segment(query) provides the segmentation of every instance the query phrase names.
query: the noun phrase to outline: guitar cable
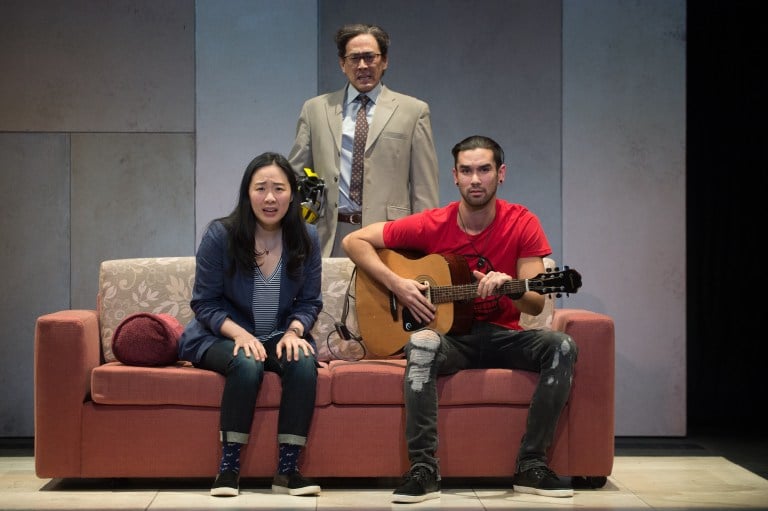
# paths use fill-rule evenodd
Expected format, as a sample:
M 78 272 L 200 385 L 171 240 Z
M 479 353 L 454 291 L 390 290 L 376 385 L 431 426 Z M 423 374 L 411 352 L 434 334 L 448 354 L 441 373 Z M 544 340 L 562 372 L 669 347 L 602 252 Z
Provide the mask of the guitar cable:
M 367 353 L 362 336 L 356 334 L 351 331 L 347 325 L 347 317 L 349 313 L 350 305 L 350 298 L 354 299 L 350 291 L 352 283 L 355 277 L 357 269 L 355 265 L 353 269 L 345 294 L 344 303 L 340 320 L 334 323 L 334 331 L 329 332 L 326 341 L 329 351 L 336 358 L 348 361 L 358 361 L 364 359 Z M 330 344 L 330 336 L 335 331 L 343 341 L 356 341 L 362 350 L 362 355 L 358 358 L 350 359 L 336 354 Z

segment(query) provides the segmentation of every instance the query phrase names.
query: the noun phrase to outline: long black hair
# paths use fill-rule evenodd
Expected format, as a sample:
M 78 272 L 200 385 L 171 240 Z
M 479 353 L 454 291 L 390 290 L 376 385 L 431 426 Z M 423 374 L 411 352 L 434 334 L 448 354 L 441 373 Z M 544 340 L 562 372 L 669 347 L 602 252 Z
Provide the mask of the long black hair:
M 232 263 L 231 272 L 241 271 L 248 275 L 252 274 L 256 266 L 255 237 L 257 222 L 251 204 L 249 192 L 252 176 L 258 170 L 273 163 L 281 169 L 289 183 L 292 197 L 285 215 L 281 221 L 282 231 L 283 254 L 287 253 L 287 270 L 290 275 L 295 276 L 299 274 L 302 266 L 313 248 L 301 210 L 300 197 L 296 175 L 287 159 L 281 154 L 273 152 L 265 152 L 255 157 L 246 168 L 241 181 L 237 205 L 228 216 L 219 219 L 228 231 L 228 255 Z

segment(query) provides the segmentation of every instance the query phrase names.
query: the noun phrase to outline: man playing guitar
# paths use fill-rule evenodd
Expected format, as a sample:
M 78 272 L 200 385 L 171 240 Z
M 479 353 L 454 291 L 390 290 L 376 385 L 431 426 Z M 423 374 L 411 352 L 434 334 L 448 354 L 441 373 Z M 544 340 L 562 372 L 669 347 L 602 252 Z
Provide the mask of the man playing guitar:
M 548 467 L 547 456 L 561 412 L 569 396 L 577 353 L 576 344 L 568 335 L 550 330 L 522 330 L 519 324 L 520 312 L 537 316 L 543 309 L 545 298 L 540 292 L 522 290 L 502 296 L 497 291 L 514 279 L 528 279 L 545 272 L 543 258 L 551 254 L 551 248 L 538 218 L 526 208 L 497 198 L 497 189 L 506 176 L 503 150 L 493 139 L 475 134 L 456 144 L 452 150 L 454 160 L 453 177 L 461 196 L 460 201 L 391 221 L 372 224 L 344 237 L 343 247 L 357 268 L 388 289 L 418 322 L 428 324 L 435 318 L 436 306 L 426 297 L 427 285 L 415 279 L 403 277 L 391 269 L 379 256 L 379 249 L 407 250 L 427 254 L 460 254 L 466 257 L 477 285 L 469 333 L 455 334 L 428 327 L 413 331 L 404 349 L 407 360 L 405 383 L 406 437 L 411 468 L 402 485 L 394 491 L 392 502 L 418 502 L 440 496 L 440 475 L 437 454 L 437 376 L 472 368 L 513 368 L 539 372 L 540 376 L 528 412 L 527 426 L 519 448 L 512 485 L 516 491 L 555 497 L 571 497 L 573 489 Z

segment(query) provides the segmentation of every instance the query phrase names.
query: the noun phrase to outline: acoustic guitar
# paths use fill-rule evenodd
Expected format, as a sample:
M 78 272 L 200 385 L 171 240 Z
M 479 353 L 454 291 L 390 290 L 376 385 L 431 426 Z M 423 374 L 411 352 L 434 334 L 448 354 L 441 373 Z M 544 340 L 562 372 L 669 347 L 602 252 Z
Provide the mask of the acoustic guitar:
M 445 334 L 460 334 L 469 332 L 473 318 L 473 299 L 477 297 L 477 285 L 464 256 L 452 254 L 441 254 L 421 255 L 388 249 L 379 249 L 378 254 L 387 267 L 402 277 L 415 280 L 428 286 L 425 295 L 430 302 L 436 305 L 435 319 L 427 325 L 416 319 L 409 310 L 398 303 L 396 296 L 385 287 L 359 268 L 356 269 L 355 291 L 358 326 L 367 350 L 373 354 L 382 357 L 394 355 L 402 350 L 413 331 L 428 327 Z M 575 293 L 581 286 L 581 275 L 575 270 L 566 267 L 561 271 L 557 269 L 543 273 L 532 279 L 514 279 L 504 284 L 495 294 L 518 297 L 527 291 L 560 296 L 564 293 Z

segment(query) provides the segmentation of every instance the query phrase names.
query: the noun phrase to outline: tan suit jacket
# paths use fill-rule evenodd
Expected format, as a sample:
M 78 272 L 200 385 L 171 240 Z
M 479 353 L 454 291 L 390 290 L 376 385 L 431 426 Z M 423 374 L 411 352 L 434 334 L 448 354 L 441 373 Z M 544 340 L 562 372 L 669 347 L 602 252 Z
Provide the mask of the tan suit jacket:
M 395 92 L 382 85 L 368 134 L 365 153 L 362 222 L 363 226 L 380 221 L 392 220 L 439 205 L 438 163 L 434 145 L 428 104 L 416 98 Z M 343 104 L 346 87 L 340 90 L 311 98 L 304 103 L 297 125 L 295 142 L 288 157 L 295 171 L 302 176 L 304 167 L 312 168 L 325 182 L 327 195 L 324 216 L 318 220 L 317 225 L 324 257 L 330 256 L 333 246 L 338 213 Z

